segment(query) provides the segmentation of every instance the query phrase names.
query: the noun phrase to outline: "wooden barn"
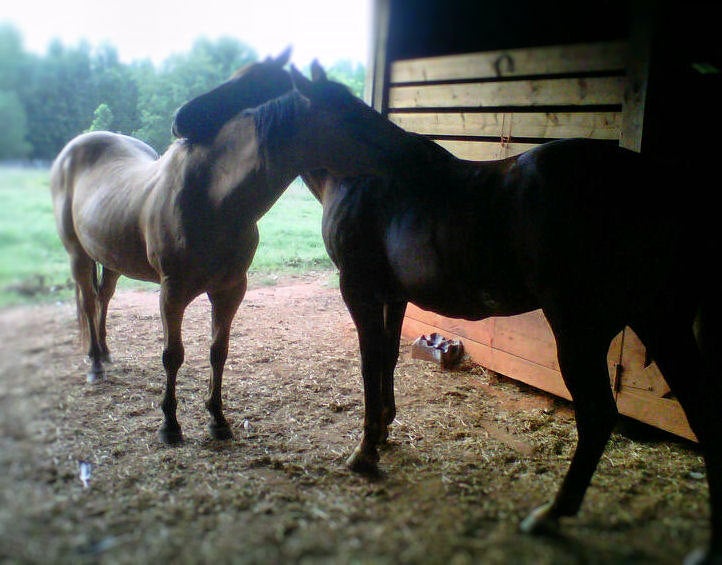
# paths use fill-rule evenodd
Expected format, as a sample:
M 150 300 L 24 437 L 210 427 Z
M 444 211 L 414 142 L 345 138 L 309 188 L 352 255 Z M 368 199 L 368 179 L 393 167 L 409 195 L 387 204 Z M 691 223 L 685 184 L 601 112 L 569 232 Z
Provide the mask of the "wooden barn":
M 663 6 L 648 2 L 537 2 L 530 0 L 499 1 L 375 0 L 373 48 L 366 95 L 376 109 L 405 129 L 424 134 L 461 158 L 476 160 L 498 159 L 522 152 L 540 143 L 566 137 L 589 137 L 662 156 L 670 166 L 690 166 L 695 162 L 714 163 L 722 100 L 720 42 L 710 4 L 696 2 Z M 487 368 L 556 395 L 569 398 L 558 368 L 554 339 L 541 311 L 518 316 L 474 322 L 445 318 L 409 305 L 403 329 L 406 338 L 437 332 L 449 338 L 461 338 L 470 357 Z M 688 438 L 695 439 L 680 408 L 656 366 L 629 327 L 615 339 L 608 355 L 610 377 L 620 413 Z M 686 187 L 677 187 L 682 198 Z M 709 190 L 720 189 L 718 181 Z

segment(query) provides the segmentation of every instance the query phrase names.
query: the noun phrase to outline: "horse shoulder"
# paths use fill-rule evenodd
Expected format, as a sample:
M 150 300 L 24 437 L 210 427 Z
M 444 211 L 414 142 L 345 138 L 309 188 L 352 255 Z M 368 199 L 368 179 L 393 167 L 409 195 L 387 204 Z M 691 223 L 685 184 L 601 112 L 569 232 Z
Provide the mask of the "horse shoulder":
M 213 160 L 213 166 L 207 180 L 208 186 L 202 188 L 206 189 L 212 204 L 219 205 L 235 190 L 261 168 L 261 161 L 255 123 L 251 117 L 242 116 L 227 123 L 221 130 L 210 149 L 208 158 Z

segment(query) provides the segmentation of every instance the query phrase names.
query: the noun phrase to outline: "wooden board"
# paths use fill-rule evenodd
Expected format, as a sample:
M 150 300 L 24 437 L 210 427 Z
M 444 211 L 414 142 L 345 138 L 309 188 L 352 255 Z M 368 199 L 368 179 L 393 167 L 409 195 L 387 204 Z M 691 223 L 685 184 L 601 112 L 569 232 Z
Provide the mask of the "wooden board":
M 509 106 L 542 106 L 557 105 L 562 106 L 585 105 L 621 105 L 624 91 L 624 78 L 620 76 L 607 77 L 547 79 L 473 83 L 432 84 L 394 87 L 389 91 L 389 109 L 412 108 L 475 108 Z
M 623 389 L 616 395 L 617 406 L 620 413 L 679 436 L 693 441 L 697 440 L 679 403 L 673 399 L 659 398 L 636 391 Z
M 501 159 L 522 153 L 538 145 L 539 144 L 496 142 L 453 140 L 434 140 L 440 145 L 452 153 L 458 158 L 476 161 L 493 160 Z
M 506 318 L 490 318 L 480 322 L 472 322 L 444 317 L 409 304 L 402 330 L 404 337 L 411 339 L 436 332 L 449 339 L 461 339 L 466 353 L 476 362 L 491 370 L 557 396 L 572 400 L 563 381 L 556 358 L 556 347 L 552 333 L 540 311 Z M 645 363 L 640 352 L 641 343 L 629 328 L 612 341 L 608 355 L 610 378 L 620 413 L 690 440 L 697 441 L 677 400 L 660 396 L 661 388 L 657 385 L 649 387 L 640 385 L 639 368 Z M 657 378 L 663 380 L 657 369 L 645 382 Z M 645 372 L 652 365 L 646 365 Z
M 627 56 L 625 42 L 619 41 L 559 46 L 515 49 L 445 56 L 394 62 L 391 66 L 390 79 L 392 83 L 445 81 L 473 78 L 491 78 L 547 74 L 584 73 L 624 69 Z
M 558 112 L 530 112 L 526 113 L 502 112 L 475 113 L 467 112 L 442 113 L 434 112 L 394 112 L 389 115 L 390 120 L 406 130 L 430 136 L 446 135 L 463 136 L 492 137 L 556 138 L 585 137 L 599 139 L 619 139 L 621 126 L 621 112 L 590 112 L 586 113 Z
M 459 339 L 463 341 L 465 351 L 474 361 L 487 368 L 553 394 L 569 399 L 571 398 L 564 384 L 559 371 L 549 366 L 556 363 L 550 359 L 555 355 L 555 344 L 544 337 L 543 327 L 546 323 L 540 313 L 536 312 L 506 319 L 500 318 L 492 318 L 479 322 L 469 322 L 440 316 L 409 304 L 402 329 L 403 336 L 414 339 L 420 335 L 427 335 L 436 332 L 448 338 Z M 519 355 L 523 342 L 513 343 L 520 333 L 535 337 L 538 350 L 545 353 L 546 366 L 531 360 L 532 355 Z M 502 330 L 497 343 L 496 324 L 501 324 Z M 463 328 L 462 332 L 456 333 L 456 328 Z
M 658 367 L 647 355 L 646 349 L 640 339 L 631 329 L 625 330 L 623 355 L 621 362 L 623 369 L 622 379 L 620 385 L 620 391 L 633 389 L 640 393 L 645 393 L 658 398 L 671 397 L 671 390 Z

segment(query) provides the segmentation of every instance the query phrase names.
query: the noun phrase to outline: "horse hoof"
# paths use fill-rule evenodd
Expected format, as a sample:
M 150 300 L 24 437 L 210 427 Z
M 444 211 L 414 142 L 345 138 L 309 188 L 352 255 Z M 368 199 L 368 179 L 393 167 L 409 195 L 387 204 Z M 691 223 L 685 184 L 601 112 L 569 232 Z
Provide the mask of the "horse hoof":
M 88 384 L 92 384 L 106 380 L 106 372 L 102 369 L 89 370 L 86 376 L 86 381 Z
M 536 535 L 557 535 L 559 532 L 559 523 L 557 518 L 551 515 L 552 503 L 547 503 L 533 510 L 520 524 L 519 528 L 522 533 Z
M 365 451 L 359 446 L 354 451 L 347 461 L 347 464 L 351 471 L 364 475 L 375 476 L 379 474 L 378 464 L 379 458 L 378 453 Z
M 183 443 L 183 437 L 182 432 L 180 428 L 170 428 L 163 426 L 158 433 L 160 440 L 163 444 L 171 446 L 175 446 L 179 445 Z
M 222 425 L 211 423 L 209 426 L 209 432 L 212 438 L 216 440 L 224 441 L 233 439 L 233 434 L 230 427 L 227 423 Z

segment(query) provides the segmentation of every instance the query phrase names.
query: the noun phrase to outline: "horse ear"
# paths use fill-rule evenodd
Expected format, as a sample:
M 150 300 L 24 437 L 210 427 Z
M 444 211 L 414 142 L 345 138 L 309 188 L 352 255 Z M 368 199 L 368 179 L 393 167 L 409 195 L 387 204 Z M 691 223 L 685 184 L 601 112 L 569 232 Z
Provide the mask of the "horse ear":
M 295 66 L 296 65 L 291 65 L 290 72 L 292 82 L 295 89 L 302 94 L 307 97 L 309 96 L 312 84 L 312 82 L 301 73 Z
M 327 77 L 325 72 L 323 68 L 320 64 L 317 59 L 314 59 L 311 64 L 311 77 L 314 82 L 326 81 Z
M 282 67 L 286 65 L 289 62 L 292 50 L 292 45 L 288 45 L 274 60 L 274 62 L 277 66 Z

